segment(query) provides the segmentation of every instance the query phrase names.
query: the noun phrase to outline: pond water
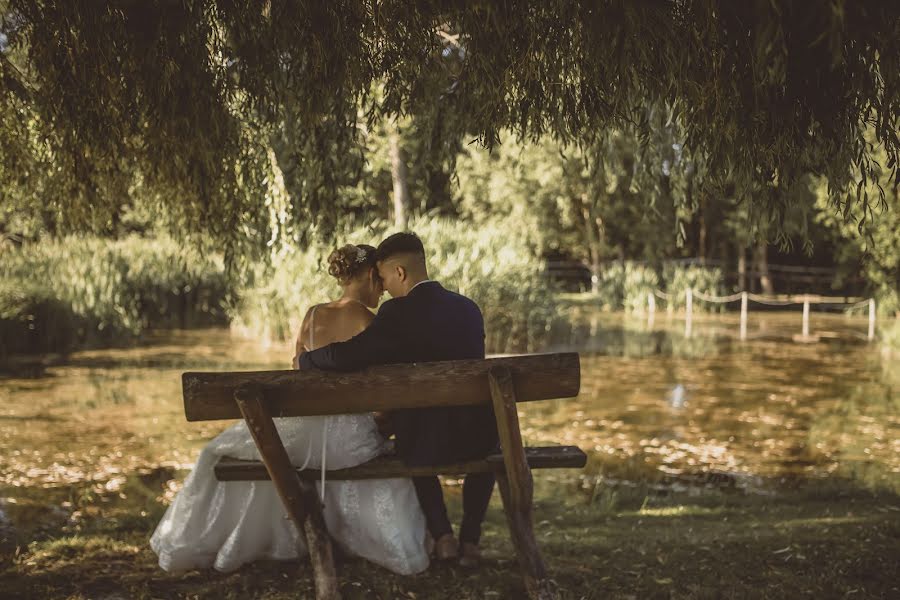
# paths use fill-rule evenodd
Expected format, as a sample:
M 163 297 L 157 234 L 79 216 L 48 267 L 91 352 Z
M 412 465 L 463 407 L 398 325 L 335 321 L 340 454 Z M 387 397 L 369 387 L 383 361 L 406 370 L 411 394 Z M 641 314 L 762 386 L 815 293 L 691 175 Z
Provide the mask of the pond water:
M 738 341 L 735 315 L 695 317 L 691 338 L 684 337 L 681 320 L 658 315 L 652 326 L 637 318 L 580 310 L 573 313 L 574 327 L 561 334 L 549 350 L 578 349 L 582 354 L 582 392 L 576 399 L 522 405 L 522 425 L 527 443 L 576 443 L 590 455 L 588 469 L 540 475 L 588 492 L 598 484 L 668 486 L 696 489 L 713 486 L 753 493 L 778 493 L 779 488 L 823 480 L 860 489 L 900 491 L 900 361 L 882 356 L 875 345 L 864 343 L 865 320 L 814 314 L 811 330 L 819 335 L 819 343 L 797 343 L 790 338 L 800 327 L 798 313 L 769 313 L 753 316 L 747 341 Z M 65 509 L 80 504 L 74 494 L 122 495 L 129 478 L 140 477 L 154 491 L 145 502 L 163 504 L 178 488 L 179 470 L 189 468 L 203 444 L 230 423 L 188 423 L 184 420 L 179 377 L 184 370 L 241 370 L 289 368 L 292 348 L 286 344 L 269 346 L 234 338 L 225 329 L 151 334 L 140 347 L 80 352 L 34 378 L 0 378 L 0 531 L 38 517 L 72 519 Z
M 797 312 L 751 314 L 746 340 L 740 340 L 738 315 L 695 317 L 690 338 L 684 336 L 682 320 L 669 318 L 649 326 L 641 319 L 591 313 L 583 316 L 565 344 L 582 350 L 582 391 L 574 401 L 526 407 L 531 440 L 559 439 L 579 445 L 590 454 L 592 469 L 606 480 L 645 481 L 674 486 L 728 486 L 772 494 L 782 487 L 827 480 L 830 485 L 859 487 L 875 491 L 900 492 L 900 359 L 883 354 L 877 345 L 866 341 L 867 320 L 831 314 L 812 315 L 810 329 L 816 341 L 798 342 L 802 319 Z

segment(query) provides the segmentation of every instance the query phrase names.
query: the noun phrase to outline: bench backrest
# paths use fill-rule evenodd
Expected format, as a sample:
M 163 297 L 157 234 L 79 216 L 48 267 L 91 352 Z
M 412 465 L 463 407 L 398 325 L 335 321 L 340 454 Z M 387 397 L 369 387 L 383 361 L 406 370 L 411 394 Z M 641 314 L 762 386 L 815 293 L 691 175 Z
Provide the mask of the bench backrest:
M 492 400 L 487 376 L 492 368 L 507 368 L 512 376 L 517 401 L 521 402 L 577 396 L 580 388 L 580 366 L 578 353 L 557 353 L 470 360 L 378 366 L 352 373 L 289 370 L 238 372 L 185 372 L 182 377 L 185 414 L 188 421 L 199 421 L 242 418 L 242 414 L 234 399 L 234 393 L 241 385 L 253 385 L 261 388 L 271 416 L 280 417 L 355 413 L 404 408 L 490 404 Z

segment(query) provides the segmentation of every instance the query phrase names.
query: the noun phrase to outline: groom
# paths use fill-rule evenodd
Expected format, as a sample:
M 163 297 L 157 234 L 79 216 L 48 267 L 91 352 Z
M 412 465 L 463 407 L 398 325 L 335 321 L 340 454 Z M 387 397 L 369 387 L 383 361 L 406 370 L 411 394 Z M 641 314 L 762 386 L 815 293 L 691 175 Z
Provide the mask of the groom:
M 377 315 L 368 328 L 348 341 L 336 343 L 300 355 L 300 368 L 339 371 L 352 371 L 373 365 L 471 359 L 483 359 L 485 355 L 483 318 L 479 308 L 472 300 L 443 288 L 439 283 L 428 279 L 423 243 L 414 233 L 397 233 L 385 239 L 376 250 L 377 269 L 386 290 L 394 298 L 382 304 Z M 407 409 L 393 411 L 392 418 L 398 454 L 408 466 L 437 465 L 480 458 L 497 450 L 498 436 L 491 406 L 468 406 Z M 436 476 L 414 477 L 413 482 L 434 542 L 437 559 L 452 559 L 461 554 L 460 564 L 476 566 L 480 555 L 478 545 L 482 524 L 494 485 L 493 473 L 466 474 L 463 490 L 463 514 L 458 543 L 453 535 L 439 480 Z M 422 396 L 429 394 L 427 389 L 421 389 Z

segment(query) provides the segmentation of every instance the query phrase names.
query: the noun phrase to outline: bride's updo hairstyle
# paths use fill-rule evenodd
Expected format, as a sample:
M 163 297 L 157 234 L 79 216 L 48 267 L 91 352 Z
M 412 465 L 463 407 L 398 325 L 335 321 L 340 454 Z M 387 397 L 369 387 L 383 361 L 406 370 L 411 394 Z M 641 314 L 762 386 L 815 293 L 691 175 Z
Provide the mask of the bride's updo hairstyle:
M 343 285 L 347 284 L 350 280 L 366 270 L 376 266 L 376 250 L 373 246 L 348 244 L 333 251 L 328 258 L 328 273 L 335 278 Z

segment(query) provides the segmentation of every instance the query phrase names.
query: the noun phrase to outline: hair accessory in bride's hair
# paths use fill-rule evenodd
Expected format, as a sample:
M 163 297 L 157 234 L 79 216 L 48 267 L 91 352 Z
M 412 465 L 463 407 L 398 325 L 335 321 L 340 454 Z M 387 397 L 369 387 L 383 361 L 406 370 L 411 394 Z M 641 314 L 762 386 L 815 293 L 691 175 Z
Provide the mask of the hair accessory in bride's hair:
M 345 244 L 331 253 L 328 258 L 328 273 L 342 282 L 346 282 L 351 278 L 365 271 L 369 266 L 374 266 L 375 248 L 365 245 Z

